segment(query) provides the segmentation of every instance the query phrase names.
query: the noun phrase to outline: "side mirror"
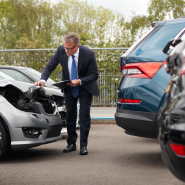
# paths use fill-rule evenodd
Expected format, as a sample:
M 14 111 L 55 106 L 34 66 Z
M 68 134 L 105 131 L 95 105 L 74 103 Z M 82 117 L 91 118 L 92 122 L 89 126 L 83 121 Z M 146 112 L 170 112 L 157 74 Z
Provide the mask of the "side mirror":
M 181 42 L 183 41 L 179 38 L 177 39 L 171 39 L 166 45 L 163 50 L 163 53 L 167 54 L 169 53 L 167 53 L 171 45 L 172 46 L 174 47 Z

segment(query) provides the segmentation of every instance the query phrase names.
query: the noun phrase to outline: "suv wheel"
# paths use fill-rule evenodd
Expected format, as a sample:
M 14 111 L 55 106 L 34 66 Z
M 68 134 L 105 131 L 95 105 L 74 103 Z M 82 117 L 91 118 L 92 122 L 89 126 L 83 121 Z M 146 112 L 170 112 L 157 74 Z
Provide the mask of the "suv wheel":
M 0 120 L 0 158 L 2 158 L 2 157 L 5 153 L 8 147 L 8 136 L 6 131 L 3 125 L 2 120 Z

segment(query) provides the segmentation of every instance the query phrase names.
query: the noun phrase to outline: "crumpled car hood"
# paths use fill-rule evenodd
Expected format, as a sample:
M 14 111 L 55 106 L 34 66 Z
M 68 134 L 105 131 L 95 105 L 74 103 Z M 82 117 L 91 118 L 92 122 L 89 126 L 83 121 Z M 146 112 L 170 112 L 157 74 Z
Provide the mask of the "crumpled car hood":
M 43 88 L 39 87 L 40 86 L 35 86 L 31 84 L 12 80 L 0 80 L 0 95 L 1 95 L 10 103 L 19 110 L 27 112 L 31 112 L 40 113 L 41 111 L 38 106 L 38 103 L 42 105 L 42 107 L 47 114 L 54 114 L 58 113 L 56 104 L 52 95 Z
M 4 80 L 0 80 L 0 87 L 3 87 L 7 85 L 11 85 L 10 84 L 15 86 L 21 90 L 23 92 L 27 91 L 30 86 L 34 86 L 33 84 L 29 83 L 22 82 L 14 80 L 10 80 L 2 79 Z M 60 89 L 57 89 L 46 87 L 43 88 L 46 89 L 49 93 L 50 91 L 50 94 L 58 96 L 63 96 L 63 92 L 62 94 Z
M 0 87 L 4 87 L 8 85 L 12 85 L 18 88 L 23 92 L 27 91 L 30 86 L 34 86 L 34 85 L 27 83 L 22 82 L 14 80 L 10 80 L 2 79 L 4 80 L 0 80 Z

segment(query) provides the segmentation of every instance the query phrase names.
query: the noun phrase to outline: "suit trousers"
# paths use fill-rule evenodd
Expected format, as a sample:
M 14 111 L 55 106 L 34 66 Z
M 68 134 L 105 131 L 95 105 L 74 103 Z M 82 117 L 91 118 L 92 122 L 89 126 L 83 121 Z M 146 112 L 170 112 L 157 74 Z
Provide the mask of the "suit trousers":
M 77 102 L 79 98 L 80 106 L 80 146 L 87 146 L 91 120 L 90 115 L 90 108 L 92 100 L 92 94 L 87 91 L 83 86 L 79 86 L 79 94 L 75 99 L 71 93 L 71 87 L 66 87 L 64 90 L 64 95 L 65 103 L 67 111 L 66 114 L 67 130 L 68 134 L 67 143 L 70 144 L 75 144 L 77 140 L 76 126 L 77 116 Z

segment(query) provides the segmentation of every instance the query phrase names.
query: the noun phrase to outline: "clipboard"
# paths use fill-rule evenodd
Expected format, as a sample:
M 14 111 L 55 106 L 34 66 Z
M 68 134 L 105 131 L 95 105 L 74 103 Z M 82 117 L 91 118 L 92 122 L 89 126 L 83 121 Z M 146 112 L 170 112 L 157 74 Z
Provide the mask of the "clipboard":
M 53 85 L 60 88 L 63 88 L 67 85 L 65 84 L 72 82 L 69 80 L 64 80 L 66 81 L 62 81 L 52 84 Z

